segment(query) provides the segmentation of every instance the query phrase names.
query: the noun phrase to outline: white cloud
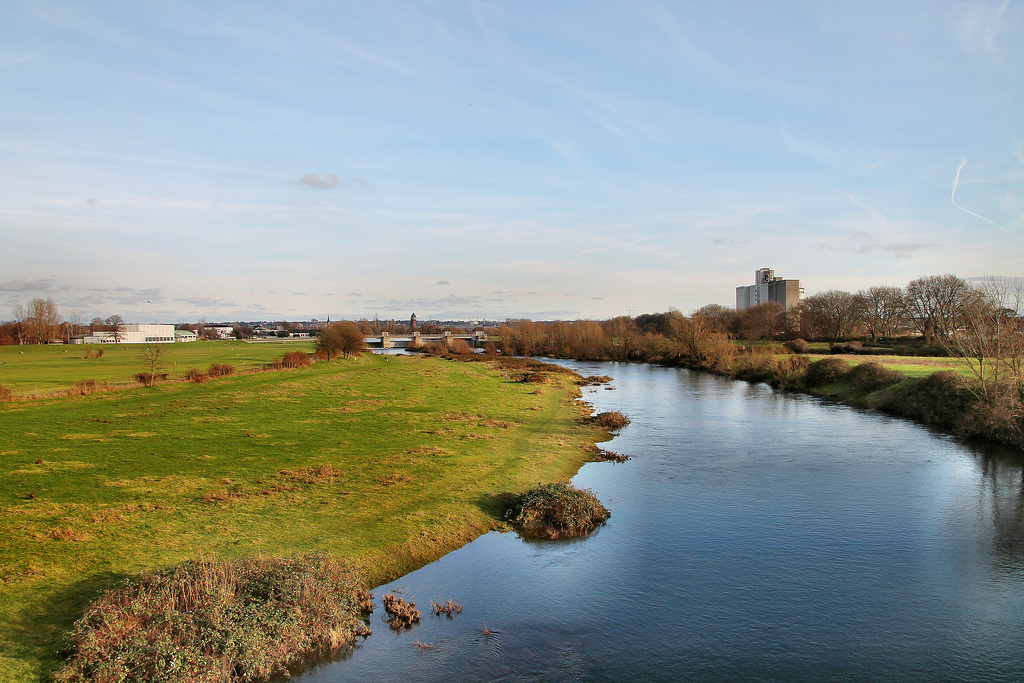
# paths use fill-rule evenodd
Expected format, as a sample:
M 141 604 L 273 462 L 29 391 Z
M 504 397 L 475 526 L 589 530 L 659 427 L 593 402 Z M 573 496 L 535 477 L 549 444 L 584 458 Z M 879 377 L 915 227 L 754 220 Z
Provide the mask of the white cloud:
M 327 174 L 322 178 L 317 174 L 307 174 L 299 179 L 299 184 L 316 189 L 332 189 L 338 187 L 342 184 L 339 178 L 336 174 Z

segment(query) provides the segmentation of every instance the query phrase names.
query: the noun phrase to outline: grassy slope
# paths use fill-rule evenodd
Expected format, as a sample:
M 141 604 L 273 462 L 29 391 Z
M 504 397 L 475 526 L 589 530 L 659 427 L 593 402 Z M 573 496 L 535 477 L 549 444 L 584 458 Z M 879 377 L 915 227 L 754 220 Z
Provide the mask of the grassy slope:
M 141 344 L 111 344 L 107 345 L 20 346 L 0 346 L 0 386 L 14 390 L 17 395 L 30 395 L 36 392 L 48 392 L 84 380 L 96 380 L 100 382 L 129 382 L 134 374 L 150 369 L 139 358 Z M 211 363 L 224 363 L 233 365 L 240 371 L 256 366 L 262 366 L 289 351 L 313 351 L 314 343 L 308 340 L 262 342 L 225 341 L 181 343 L 162 345 L 164 360 L 161 372 L 169 372 L 172 377 L 181 377 L 192 367 L 205 370 Z M 95 353 L 103 350 L 103 358 L 85 358 L 87 352 Z
M 524 490 L 540 481 L 567 480 L 585 459 L 581 445 L 601 436 L 578 422 L 580 408 L 568 398 L 573 390 L 503 382 L 483 364 L 457 364 L 433 359 L 364 357 L 355 362 L 334 362 L 305 369 L 222 378 L 204 385 L 176 384 L 44 401 L 0 403 L 0 681 L 35 681 L 56 665 L 60 637 L 95 593 L 142 569 L 167 566 L 208 552 L 227 557 L 256 553 L 287 554 L 318 548 L 362 562 L 374 582 L 393 578 L 456 547 L 496 524 L 495 493 Z
M 881 356 L 850 354 L 837 354 L 829 356 L 808 356 L 809 360 L 814 361 L 826 357 L 833 357 L 840 358 L 848 362 L 851 366 L 871 362 L 877 362 L 890 369 L 896 370 L 911 378 L 920 378 L 939 371 L 947 370 L 956 372 L 966 377 L 973 377 L 972 373 L 963 360 L 958 358 L 944 358 L 901 356 Z

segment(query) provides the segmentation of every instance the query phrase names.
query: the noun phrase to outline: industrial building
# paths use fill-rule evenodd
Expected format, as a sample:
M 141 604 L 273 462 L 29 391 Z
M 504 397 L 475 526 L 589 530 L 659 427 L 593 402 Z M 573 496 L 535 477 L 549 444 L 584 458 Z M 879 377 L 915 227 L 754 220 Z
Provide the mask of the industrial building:
M 779 303 L 787 310 L 798 307 L 804 300 L 804 290 L 801 286 L 799 280 L 776 277 L 772 268 L 762 268 L 755 271 L 754 285 L 736 287 L 736 311 L 772 301 Z
M 141 343 L 175 343 L 175 330 L 173 324 L 127 324 L 116 333 L 112 331 L 97 331 L 87 335 L 71 337 L 70 343 L 75 344 Z M 183 339 L 189 341 L 195 339 Z

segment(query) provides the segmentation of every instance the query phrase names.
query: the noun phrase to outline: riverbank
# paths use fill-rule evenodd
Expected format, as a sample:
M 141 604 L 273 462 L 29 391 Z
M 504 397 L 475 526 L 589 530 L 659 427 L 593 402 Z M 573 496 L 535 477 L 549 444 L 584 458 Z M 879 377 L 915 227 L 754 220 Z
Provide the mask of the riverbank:
M 540 481 L 567 481 L 590 456 L 587 446 L 606 437 L 601 429 L 585 422 L 574 375 L 531 368 L 532 382 L 514 368 L 507 384 L 503 373 L 485 364 L 454 364 L 431 358 L 365 356 L 354 362 L 338 362 L 289 371 L 220 378 L 205 384 L 184 383 L 67 398 L 0 404 L 0 425 L 5 436 L 0 466 L 0 681 L 24 683 L 44 679 L 61 661 L 54 653 L 63 645 L 62 635 L 98 593 L 143 570 L 167 567 L 211 553 L 227 559 L 262 553 L 281 557 L 318 549 L 351 561 L 375 586 L 436 559 L 500 524 L 499 493 L 524 490 Z
M 897 363 L 883 363 L 878 357 L 838 355 L 821 356 L 781 353 L 773 346 L 730 357 L 728 362 L 689 362 L 682 358 L 672 364 L 696 370 L 707 371 L 742 380 L 766 383 L 779 390 L 801 392 L 858 407 L 874 409 L 947 431 L 961 437 L 985 439 L 1024 451 L 1024 420 L 1013 412 L 1009 401 L 1000 400 L 990 386 L 988 397 L 978 382 L 969 376 L 963 364 L 950 360 L 937 362 L 929 359 L 914 367 L 910 377 L 907 372 L 908 360 L 901 357 Z

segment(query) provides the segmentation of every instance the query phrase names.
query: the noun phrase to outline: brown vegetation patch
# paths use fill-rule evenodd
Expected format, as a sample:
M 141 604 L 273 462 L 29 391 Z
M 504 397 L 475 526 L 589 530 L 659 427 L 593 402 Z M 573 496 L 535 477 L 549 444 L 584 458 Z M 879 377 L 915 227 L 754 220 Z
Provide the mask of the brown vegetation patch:
M 420 618 L 420 613 L 413 602 L 407 602 L 403 599 L 396 596 L 390 591 L 382 600 L 384 609 L 387 614 L 386 620 L 392 630 L 399 630 L 411 628 L 414 623 L 418 623 Z
M 82 542 L 90 540 L 91 536 L 79 530 L 68 527 L 59 527 L 47 531 L 45 535 L 49 539 L 57 541 L 78 542 Z
M 472 433 L 466 433 L 462 438 L 466 440 L 480 440 L 497 439 L 496 435 L 492 434 Z
M 190 368 L 186 374 L 186 381 L 201 384 L 207 383 L 210 379 L 209 373 L 194 368 Z
M 208 370 L 209 377 L 214 378 L 226 376 L 234 374 L 235 370 L 235 366 L 228 364 L 212 364 Z
M 601 428 L 611 431 L 619 430 L 630 423 L 629 417 L 618 411 L 606 411 L 598 414 L 592 417 L 592 421 Z
M 361 577 L 346 565 L 318 552 L 292 558 L 249 557 L 230 562 L 214 560 L 191 560 L 167 570 L 144 573 L 99 597 L 69 633 L 70 661 L 52 677 L 56 683 L 91 681 L 204 681 L 210 683 L 266 680 L 276 676 L 288 677 L 288 667 L 299 664 L 312 655 L 332 653 L 371 633 L 364 621 L 368 599 Z
M 442 605 L 431 600 L 431 610 L 435 616 L 440 616 L 442 613 L 450 619 L 456 614 L 461 613 L 463 609 L 462 605 L 454 602 L 454 601 L 450 599 Z
M 592 444 L 587 447 L 588 452 L 595 456 L 596 459 L 604 461 L 609 461 L 619 463 L 625 462 L 631 459 L 631 456 L 600 448 L 596 444 Z
M 377 480 L 380 485 L 385 487 L 397 485 L 410 481 L 412 479 L 408 475 L 398 472 L 392 472 L 392 473 L 379 477 Z
M 417 447 L 406 451 L 410 454 L 415 455 L 428 455 L 432 456 L 445 455 L 449 455 L 450 451 L 441 447 Z
M 327 463 L 295 469 L 289 469 L 281 470 L 278 474 L 295 481 L 310 484 L 318 484 L 327 483 L 342 474 L 340 470 Z
M 90 518 L 94 524 L 107 524 L 122 521 L 124 517 L 121 510 L 114 508 L 103 508 L 91 513 Z
M 225 488 L 219 488 L 203 493 L 202 498 L 203 502 L 212 503 L 217 503 L 230 502 L 249 497 L 248 494 L 236 489 L 232 490 Z
M 478 426 L 487 427 L 492 427 L 506 429 L 510 429 L 514 427 L 515 423 L 510 421 L 493 419 L 480 421 Z
M 449 411 L 439 416 L 438 419 L 444 422 L 460 422 L 480 419 L 486 417 L 483 415 L 462 411 Z

